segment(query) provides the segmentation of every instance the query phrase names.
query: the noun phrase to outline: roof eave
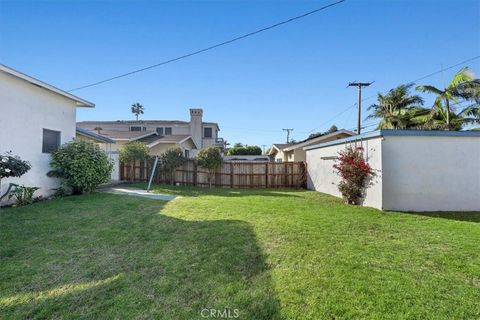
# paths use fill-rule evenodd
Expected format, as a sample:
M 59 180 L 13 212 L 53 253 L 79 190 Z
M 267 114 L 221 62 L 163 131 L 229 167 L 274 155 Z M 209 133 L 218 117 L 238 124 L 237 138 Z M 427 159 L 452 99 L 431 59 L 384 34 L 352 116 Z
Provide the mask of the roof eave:
M 0 70 L 6 73 L 16 77 L 36 86 L 40 87 L 74 101 L 77 107 L 85 107 L 94 108 L 95 104 L 91 102 L 78 97 L 65 91 L 32 77 L 13 69 L 2 64 L 0 64 Z

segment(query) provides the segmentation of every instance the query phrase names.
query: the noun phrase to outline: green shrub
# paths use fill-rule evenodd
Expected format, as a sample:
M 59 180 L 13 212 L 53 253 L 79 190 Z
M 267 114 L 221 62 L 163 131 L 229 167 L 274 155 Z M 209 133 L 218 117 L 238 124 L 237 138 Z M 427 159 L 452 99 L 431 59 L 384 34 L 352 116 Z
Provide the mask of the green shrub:
M 341 178 L 338 188 L 342 195 L 345 202 L 349 204 L 358 205 L 364 196 L 366 188 L 368 187 L 370 178 L 375 176 L 375 172 L 363 157 L 363 148 L 361 147 L 353 148 L 349 147 L 345 150 L 340 152 L 333 167 L 340 176 Z
M 243 146 L 242 144 L 236 143 L 233 147 L 228 150 L 227 155 L 262 155 L 262 150 L 260 147 L 256 146 Z
M 132 141 L 124 144 L 119 151 L 119 160 L 125 164 L 132 163 L 130 167 L 130 176 L 132 183 L 135 177 L 134 166 L 134 161 L 141 161 L 145 160 L 148 156 L 148 147 L 143 143 L 139 141 Z
M 80 194 L 86 192 L 93 192 L 98 185 L 109 181 L 113 165 L 109 160 L 106 154 L 96 144 L 85 141 L 73 141 L 64 145 L 52 154 L 52 158 L 51 165 L 53 169 L 48 175 L 60 178 L 63 184 L 71 189 L 74 194 Z
M 161 170 L 167 173 L 170 184 L 173 184 L 174 182 L 175 169 L 184 164 L 186 160 L 184 156 L 181 148 L 170 148 L 159 157 L 160 162 Z
M 214 174 L 216 169 L 217 169 L 223 164 L 223 159 L 220 153 L 219 149 L 213 146 L 208 147 L 208 148 L 200 150 L 195 157 L 195 159 L 198 165 L 208 170 L 208 179 L 209 187 L 211 187 Z

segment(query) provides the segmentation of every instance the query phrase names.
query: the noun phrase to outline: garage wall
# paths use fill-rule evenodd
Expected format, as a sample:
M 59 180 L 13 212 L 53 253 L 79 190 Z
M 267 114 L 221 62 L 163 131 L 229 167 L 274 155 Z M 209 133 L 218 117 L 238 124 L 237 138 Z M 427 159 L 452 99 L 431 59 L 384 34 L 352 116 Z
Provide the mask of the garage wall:
M 387 210 L 416 211 L 480 211 L 480 137 L 448 136 L 386 136 L 383 145 L 383 207 Z
M 377 176 L 372 180 L 372 184 L 367 190 L 363 205 L 380 209 L 382 209 L 382 155 L 382 137 L 373 138 L 361 141 L 344 143 L 311 150 L 307 150 L 306 154 L 307 164 L 307 188 L 339 197 L 341 196 L 337 186 L 340 181 L 340 177 L 333 170 L 334 159 L 338 156 L 338 152 L 347 148 L 347 146 L 361 146 L 364 148 L 367 161 L 377 172 Z

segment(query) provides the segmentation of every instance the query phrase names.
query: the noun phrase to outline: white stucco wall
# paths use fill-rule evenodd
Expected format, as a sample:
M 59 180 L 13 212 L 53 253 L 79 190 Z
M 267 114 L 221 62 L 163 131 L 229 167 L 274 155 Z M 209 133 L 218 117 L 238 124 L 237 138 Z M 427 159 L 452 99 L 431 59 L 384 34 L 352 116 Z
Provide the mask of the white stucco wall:
M 480 137 L 423 136 L 385 136 L 383 143 L 383 206 L 385 210 L 418 211 L 480 211 Z
M 50 178 L 45 175 L 50 169 L 50 154 L 42 154 L 42 148 L 43 128 L 61 132 L 61 144 L 72 140 L 75 136 L 75 127 L 76 107 L 73 101 L 0 71 L 0 153 L 10 151 L 31 163 L 32 169 L 26 174 L 20 178 L 2 179 L 0 189 L 0 193 L 4 193 L 10 182 L 32 186 L 40 187 L 35 196 L 41 195 L 46 196 L 54 192 L 50 189 L 59 187 L 57 179 Z
M 382 138 L 378 137 L 353 143 L 347 143 L 316 149 L 306 151 L 307 171 L 307 188 L 339 197 L 342 196 L 337 186 L 341 179 L 333 169 L 334 161 L 340 151 L 345 150 L 348 146 L 357 147 L 361 146 L 365 149 L 364 153 L 368 163 L 377 172 L 377 176 L 373 179 L 372 184 L 367 190 L 363 205 L 380 209 L 382 209 L 382 142 Z

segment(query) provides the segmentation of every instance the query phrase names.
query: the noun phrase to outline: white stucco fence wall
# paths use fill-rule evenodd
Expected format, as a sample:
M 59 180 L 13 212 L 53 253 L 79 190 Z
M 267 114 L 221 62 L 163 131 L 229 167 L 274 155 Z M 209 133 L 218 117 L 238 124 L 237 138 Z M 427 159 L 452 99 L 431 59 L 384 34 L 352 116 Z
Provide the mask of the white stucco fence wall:
M 75 136 L 76 102 L 7 74 L 0 72 L 0 154 L 9 151 L 23 159 L 30 162 L 32 169 L 20 178 L 1 179 L 0 194 L 4 194 L 10 182 L 30 186 L 41 187 L 34 196 L 47 196 L 53 193 L 53 189 L 59 186 L 59 180 L 45 176 L 50 169 L 50 154 L 42 153 L 43 128 L 61 132 L 61 144 L 71 141 Z
M 325 144 L 307 148 L 307 185 L 309 189 L 341 197 L 337 187 L 340 178 L 333 170 L 333 158 L 337 156 L 339 151 L 350 145 L 363 146 L 368 163 L 377 171 L 377 175 L 373 180 L 373 185 L 368 188 L 363 205 L 385 210 L 406 211 L 480 211 L 480 132 L 415 131 L 382 130 L 360 135 Z
M 372 185 L 367 189 L 365 198 L 363 201 L 363 205 L 380 209 L 382 208 L 382 165 L 381 150 L 382 146 L 381 142 L 382 138 L 376 138 L 360 141 L 354 141 L 306 151 L 307 165 L 307 188 L 339 197 L 343 197 L 337 188 L 340 181 L 340 176 L 333 170 L 334 161 L 340 151 L 345 150 L 348 146 L 357 147 L 363 147 L 365 156 L 367 161 L 377 174 L 372 181 Z
M 480 137 L 456 136 L 386 136 L 383 142 L 383 207 L 387 210 L 418 211 L 480 211 Z

